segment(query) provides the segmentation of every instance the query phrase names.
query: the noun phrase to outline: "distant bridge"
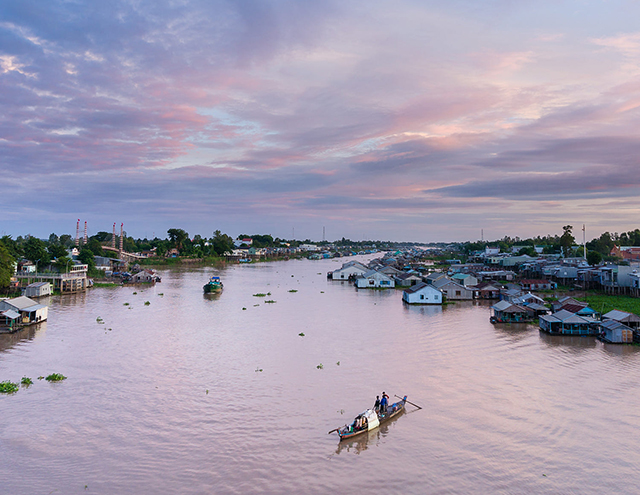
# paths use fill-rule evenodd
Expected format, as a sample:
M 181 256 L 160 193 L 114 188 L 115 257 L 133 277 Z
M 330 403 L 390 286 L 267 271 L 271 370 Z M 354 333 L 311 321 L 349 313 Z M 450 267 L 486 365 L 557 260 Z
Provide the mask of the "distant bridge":
M 109 246 L 104 246 L 103 244 L 102 249 L 104 250 L 118 253 L 119 258 L 125 261 L 130 261 L 143 260 L 148 257 L 141 255 L 133 253 L 129 253 L 121 250 L 117 248 Z

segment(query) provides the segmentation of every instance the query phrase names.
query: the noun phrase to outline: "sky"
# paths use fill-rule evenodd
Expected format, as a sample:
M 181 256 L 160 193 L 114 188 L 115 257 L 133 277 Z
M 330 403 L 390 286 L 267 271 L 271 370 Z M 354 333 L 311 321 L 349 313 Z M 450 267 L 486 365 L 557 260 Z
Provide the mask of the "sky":
M 121 226 L 134 238 L 166 237 L 167 228 L 181 228 L 208 238 L 218 229 L 230 235 L 271 233 L 274 237 L 318 240 L 339 238 L 434 242 L 561 234 L 563 225 L 573 225 L 575 234 L 585 223 L 588 240 L 606 231 L 621 232 L 640 228 L 640 2 L 616 0 L 450 0 L 444 1 L 315 0 L 159 1 L 7 0 L 0 3 L 0 234 L 47 236 L 51 233 L 75 235 L 76 221 L 87 222 L 89 235 Z

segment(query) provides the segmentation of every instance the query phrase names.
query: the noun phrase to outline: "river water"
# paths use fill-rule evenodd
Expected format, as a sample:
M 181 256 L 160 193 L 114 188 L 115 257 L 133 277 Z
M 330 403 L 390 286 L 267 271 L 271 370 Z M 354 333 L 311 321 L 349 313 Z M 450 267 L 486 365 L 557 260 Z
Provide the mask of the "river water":
M 96 288 L 85 294 L 51 298 L 48 322 L 11 336 L 0 336 L 0 381 L 31 377 L 35 384 L 12 395 L 0 397 L 0 490 L 1 494 L 98 493 L 105 494 L 392 493 L 415 494 L 488 493 L 638 493 L 640 432 L 639 348 L 604 345 L 591 338 L 548 337 L 532 326 L 494 326 L 489 322 L 490 304 L 460 303 L 443 307 L 408 307 L 401 302 L 401 291 L 357 291 L 348 283 L 327 281 L 326 272 L 340 266 L 341 260 L 291 261 L 160 272 L 162 282 L 153 287 Z M 349 421 L 372 403 L 383 390 L 392 396 L 405 394 L 423 410 L 407 405 L 407 413 L 360 439 L 339 444 L 337 436 L 326 432 Z M 204 296 L 201 287 L 214 273 L 222 276 L 225 287 L 221 295 Z M 57 372 L 69 378 L 53 384 L 35 378 Z

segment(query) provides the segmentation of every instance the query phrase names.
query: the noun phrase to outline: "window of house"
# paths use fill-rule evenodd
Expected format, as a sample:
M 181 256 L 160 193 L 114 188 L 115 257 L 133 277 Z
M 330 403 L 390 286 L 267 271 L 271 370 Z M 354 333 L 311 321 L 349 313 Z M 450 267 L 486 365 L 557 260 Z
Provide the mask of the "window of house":
M 461 291 L 460 290 L 456 290 L 456 296 L 460 296 L 461 295 Z
M 420 297 L 421 301 L 422 300 L 424 299 L 424 295 L 421 294 Z

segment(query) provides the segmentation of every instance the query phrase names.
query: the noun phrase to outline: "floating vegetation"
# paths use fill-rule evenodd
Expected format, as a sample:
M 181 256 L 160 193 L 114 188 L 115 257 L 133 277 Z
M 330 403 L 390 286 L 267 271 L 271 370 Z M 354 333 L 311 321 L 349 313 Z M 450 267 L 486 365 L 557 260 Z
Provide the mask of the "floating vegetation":
M 97 317 L 96 320 L 97 323 L 104 323 L 103 319 L 101 317 Z
M 298 335 L 302 337 L 306 336 L 305 335 L 305 333 L 304 332 L 300 332 Z
M 248 308 L 244 307 L 243 306 L 242 310 L 246 310 Z
M 336 412 L 339 412 L 340 414 L 344 414 L 345 410 L 343 409 L 340 410 Z
M 127 302 L 122 304 L 125 306 L 127 306 L 131 305 Z
M 209 391 L 207 388 L 205 391 L 205 395 L 206 393 L 208 396 Z
M 257 307 L 261 305 L 259 304 L 254 304 L 253 307 Z
M 38 380 L 40 380 L 44 379 L 44 376 L 40 376 L 39 375 Z
M 268 295 L 264 293 L 257 293 L 252 295 L 254 296 L 252 297 L 265 297 Z
M 144 304 L 145 306 L 149 306 L 150 305 L 150 301 L 145 301 Z
M 320 293 L 324 293 L 324 291 L 320 291 Z
M 162 297 L 165 295 L 162 293 L 157 294 L 158 296 Z
M 297 291 L 299 290 L 292 289 L 287 292 L 294 293 L 299 292 Z
M 45 379 L 50 382 L 56 382 L 61 381 L 66 379 L 67 377 L 61 374 L 57 373 L 53 373 L 49 375 L 45 378 Z
M 264 370 L 260 368 L 258 366 L 255 371 L 256 372 L 261 372 Z
M 291 277 L 294 277 L 294 275 L 291 275 Z
M 33 384 L 33 382 L 31 379 L 31 378 L 24 376 L 21 380 L 21 384 L 27 387 Z
M 339 361 L 336 363 L 338 367 L 339 365 L 340 367 L 340 361 Z
M 133 295 L 137 295 L 137 292 L 135 291 L 134 290 Z
M 319 369 L 323 369 L 323 364 L 321 363 L 315 368 Z
M 266 299 L 265 304 L 272 304 L 277 302 L 274 300 L 267 300 Z
M 0 382 L 0 393 L 9 394 L 11 394 L 17 392 L 19 388 L 18 385 L 12 382 L 8 381 L 2 381 L 4 382 Z

